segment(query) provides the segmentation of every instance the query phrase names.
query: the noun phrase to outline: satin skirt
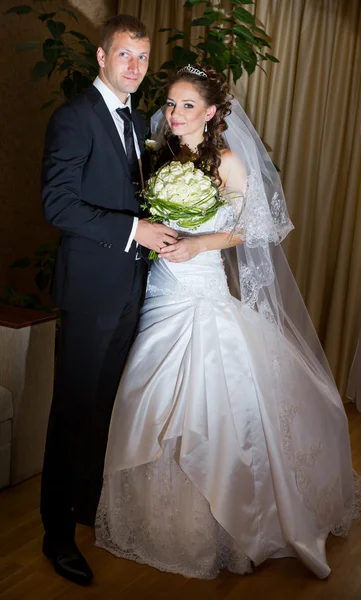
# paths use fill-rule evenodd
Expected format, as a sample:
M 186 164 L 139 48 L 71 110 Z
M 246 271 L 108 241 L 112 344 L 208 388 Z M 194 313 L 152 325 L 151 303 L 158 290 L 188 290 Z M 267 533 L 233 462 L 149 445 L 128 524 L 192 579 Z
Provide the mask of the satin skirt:
M 213 578 L 223 569 L 245 574 L 270 557 L 296 556 L 321 579 L 327 577 L 330 571 L 325 554 L 325 542 L 329 533 L 345 534 L 356 514 L 355 487 L 351 461 L 347 419 L 337 389 L 305 363 L 295 347 L 266 319 L 231 296 L 226 287 L 221 259 L 215 256 L 212 263 L 196 265 L 193 274 L 189 263 L 170 265 L 160 260 L 152 270 L 138 331 L 119 387 L 112 416 L 106 457 L 103 488 L 96 521 L 97 544 L 117 555 L 189 577 Z

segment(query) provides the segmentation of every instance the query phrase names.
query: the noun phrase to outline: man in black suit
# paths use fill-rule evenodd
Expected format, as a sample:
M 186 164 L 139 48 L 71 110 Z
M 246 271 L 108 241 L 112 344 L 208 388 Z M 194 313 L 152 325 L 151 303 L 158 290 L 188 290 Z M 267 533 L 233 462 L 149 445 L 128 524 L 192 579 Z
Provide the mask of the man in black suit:
M 92 571 L 76 546 L 74 539 L 76 522 L 93 524 L 102 484 L 102 474 L 110 417 L 120 377 L 136 327 L 144 287 L 145 263 L 140 257 L 140 246 L 157 250 L 176 241 L 177 234 L 170 228 L 139 218 L 139 194 L 142 179 L 140 157 L 146 125 L 141 116 L 131 111 L 130 94 L 137 90 L 147 71 L 150 47 L 148 35 L 144 25 L 137 19 L 128 15 L 117 15 L 103 26 L 97 56 L 100 70 L 93 86 L 55 111 L 47 127 L 42 174 L 43 209 L 46 220 L 61 231 L 53 284 L 54 303 L 63 311 L 57 358 L 53 401 L 49 422 L 42 480 L 41 511 L 45 532 L 43 550 L 59 574 L 75 582 L 86 584 L 92 580 Z

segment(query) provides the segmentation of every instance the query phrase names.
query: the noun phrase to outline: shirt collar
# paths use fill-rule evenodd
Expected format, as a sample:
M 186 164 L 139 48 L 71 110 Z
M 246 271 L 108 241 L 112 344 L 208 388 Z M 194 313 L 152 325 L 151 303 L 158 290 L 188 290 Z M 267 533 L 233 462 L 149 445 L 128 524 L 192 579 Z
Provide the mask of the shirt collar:
M 129 93 L 126 103 L 123 103 L 109 87 L 101 80 L 99 76 L 97 76 L 93 83 L 94 87 L 96 87 L 102 96 L 106 104 L 109 111 L 112 112 L 116 111 L 117 108 L 123 108 L 128 107 L 131 113 L 131 96 Z

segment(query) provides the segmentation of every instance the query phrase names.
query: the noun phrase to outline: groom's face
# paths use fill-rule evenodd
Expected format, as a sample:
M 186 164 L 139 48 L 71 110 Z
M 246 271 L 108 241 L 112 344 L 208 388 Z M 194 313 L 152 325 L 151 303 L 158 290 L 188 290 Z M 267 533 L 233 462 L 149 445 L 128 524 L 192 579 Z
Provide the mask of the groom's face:
M 100 68 L 100 77 L 112 90 L 119 98 L 123 102 L 125 102 L 129 94 L 135 92 L 138 88 L 144 77 L 148 69 L 150 49 L 150 41 L 146 38 L 139 39 L 132 37 L 128 32 L 116 32 L 113 37 L 112 43 L 107 54 L 102 48 L 98 48 L 97 57 Z

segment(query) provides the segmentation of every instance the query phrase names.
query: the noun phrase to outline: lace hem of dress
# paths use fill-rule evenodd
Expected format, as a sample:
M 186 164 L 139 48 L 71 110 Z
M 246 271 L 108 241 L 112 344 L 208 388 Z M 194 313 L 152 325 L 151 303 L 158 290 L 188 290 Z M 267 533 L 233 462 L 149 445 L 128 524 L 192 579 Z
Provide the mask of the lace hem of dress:
M 96 519 L 96 544 L 117 556 L 151 566 L 165 572 L 180 574 L 188 578 L 215 579 L 224 568 L 236 574 L 244 574 L 252 571 L 250 560 L 234 540 L 215 519 L 210 509 L 208 502 L 183 472 L 176 459 L 176 442 L 168 441 L 160 458 L 144 465 L 114 473 L 105 477 L 103 488 Z
M 296 484 L 306 506 L 315 516 L 319 527 L 327 530 L 335 536 L 347 537 L 352 521 L 359 518 L 361 513 L 361 477 L 353 470 L 353 488 L 347 498 L 342 499 L 342 488 L 340 476 L 336 476 L 325 485 L 321 486 L 317 478 L 316 471 L 317 462 L 325 451 L 321 443 L 316 443 L 303 450 L 295 449 L 293 442 L 292 425 L 294 419 L 302 409 L 302 401 L 296 404 L 285 401 L 280 404 L 280 423 L 282 442 L 284 454 L 292 466 L 295 474 Z M 272 360 L 275 379 L 275 386 L 280 385 L 278 380 L 280 376 L 281 366 L 278 356 L 274 355 Z M 281 386 L 278 393 L 281 394 Z
M 187 578 L 191 578 L 204 579 L 208 580 L 217 578 L 221 571 L 225 569 L 232 573 L 243 575 L 253 571 L 249 557 L 245 557 L 242 567 L 238 559 L 237 566 L 233 566 L 235 562 L 230 555 L 227 559 L 225 555 L 218 565 L 215 565 L 214 570 L 210 572 L 206 572 L 200 569 L 195 571 L 193 568 L 182 565 L 174 566 L 169 566 L 154 559 L 151 555 L 139 549 L 138 553 L 125 551 L 114 544 L 96 541 L 96 546 L 104 549 L 110 552 L 118 558 L 122 558 L 127 560 L 131 560 L 140 564 L 144 564 L 157 569 L 160 571 L 175 574 L 179 574 Z M 106 519 L 106 515 L 102 516 Z

